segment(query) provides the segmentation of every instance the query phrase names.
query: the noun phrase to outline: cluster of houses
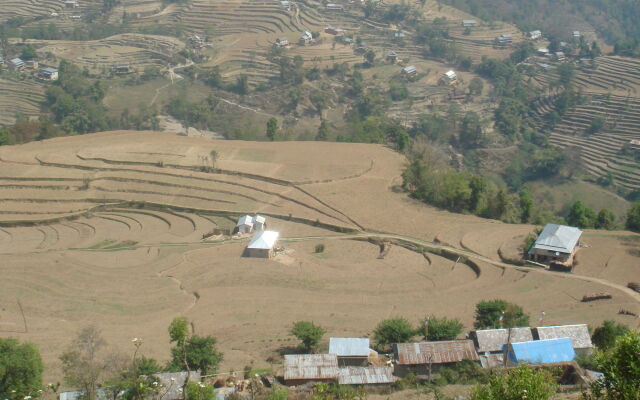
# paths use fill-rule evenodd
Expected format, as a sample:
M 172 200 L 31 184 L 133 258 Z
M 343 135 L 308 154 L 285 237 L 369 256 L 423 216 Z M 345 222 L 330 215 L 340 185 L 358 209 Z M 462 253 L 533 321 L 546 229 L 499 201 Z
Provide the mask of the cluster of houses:
M 5 63 L 3 58 L 0 56 L 0 65 L 6 65 L 7 69 L 11 72 L 21 72 L 29 70 L 36 71 L 38 72 L 34 75 L 38 78 L 47 81 L 57 81 L 59 73 L 57 68 L 50 67 L 45 67 L 38 70 L 39 64 L 37 60 L 23 60 L 20 58 L 14 58 L 9 60 Z
M 522 364 L 541 365 L 563 363 L 571 363 L 577 355 L 589 353 L 593 347 L 587 326 L 583 324 L 578 325 L 544 326 L 533 328 L 493 329 L 472 331 L 464 340 L 432 341 L 393 344 L 393 351 L 387 362 L 375 351 L 371 349 L 368 338 L 330 338 L 328 354 L 304 354 L 286 355 L 284 362 L 284 383 L 294 386 L 312 382 L 334 382 L 339 384 L 373 386 L 388 385 L 411 373 L 420 376 L 430 376 L 443 367 L 452 367 L 465 360 L 477 363 L 484 368 L 513 367 Z
M 253 237 L 249 242 L 244 252 L 244 256 L 256 258 L 265 258 L 269 259 L 274 257 L 277 250 L 277 241 L 279 237 L 279 232 L 266 230 L 266 217 L 258 215 L 253 216 L 249 215 L 244 215 L 238 218 L 234 232 L 240 236 L 247 235 L 253 233 Z

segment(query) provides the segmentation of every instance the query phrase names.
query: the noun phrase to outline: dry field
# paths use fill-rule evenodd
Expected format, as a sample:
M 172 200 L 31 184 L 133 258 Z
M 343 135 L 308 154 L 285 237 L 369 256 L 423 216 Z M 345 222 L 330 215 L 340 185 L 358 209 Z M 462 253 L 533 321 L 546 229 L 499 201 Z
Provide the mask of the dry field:
M 599 323 L 606 318 L 637 326 L 637 319 L 616 315 L 621 308 L 640 313 L 640 297 L 624 289 L 627 280 L 637 277 L 640 267 L 639 236 L 624 232 L 584 235 L 589 247 L 580 251 L 575 274 L 562 274 L 501 264 L 497 251 L 512 255 L 533 226 L 512 225 L 440 211 L 409 199 L 397 189 L 403 157 L 380 145 L 303 142 L 268 143 L 206 140 L 148 132 L 114 132 L 56 139 L 0 149 L 0 275 L 0 334 L 38 342 L 48 365 L 47 378 L 57 379 L 57 357 L 81 326 L 98 324 L 110 344 L 128 352 L 131 337 L 144 337 L 144 354 L 162 359 L 169 357 L 166 328 L 173 317 L 183 314 L 194 321 L 198 332 L 215 335 L 226 358 L 221 371 L 236 370 L 254 360 L 256 367 L 269 366 L 266 359 L 297 344 L 287 331 L 293 320 L 311 319 L 325 327 L 330 335 L 368 335 L 381 319 L 402 314 L 414 321 L 429 314 L 460 318 L 468 328 L 472 326 L 474 305 L 481 299 L 503 298 L 522 304 L 535 322 L 542 311 L 546 311 L 545 323 Z M 202 235 L 217 227 L 233 227 L 235 216 L 245 212 L 267 214 L 269 227 L 280 231 L 286 252 L 273 260 L 240 258 L 246 239 L 202 241 Z M 474 259 L 478 268 L 431 253 L 422 254 L 393 243 L 385 258 L 379 258 L 380 247 L 366 240 L 371 237 L 432 247 L 444 247 Z M 589 303 L 578 301 L 584 294 L 602 291 L 612 293 L 613 300 Z M 201 172 L 210 160 L 213 149 L 218 153 L 214 172 Z M 17 301 L 23 306 L 28 328 L 26 334 Z M 314 245 L 325 243 L 325 253 L 314 254 Z
M 44 100 L 44 88 L 32 80 L 19 80 L 10 76 L 6 75 L 0 78 L 0 125 L 10 125 L 15 123 L 15 116 L 19 113 L 29 117 L 37 117 L 41 111 L 41 105 Z

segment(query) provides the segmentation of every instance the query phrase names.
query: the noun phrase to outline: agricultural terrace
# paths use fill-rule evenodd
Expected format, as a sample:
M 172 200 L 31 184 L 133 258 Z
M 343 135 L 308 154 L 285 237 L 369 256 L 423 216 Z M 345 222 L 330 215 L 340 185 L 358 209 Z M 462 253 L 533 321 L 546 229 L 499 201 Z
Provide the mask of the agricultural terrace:
M 128 65 L 136 69 L 141 70 L 148 66 L 166 67 L 171 61 L 175 62 L 177 54 L 185 45 L 178 39 L 162 36 L 135 34 L 121 34 L 99 40 L 91 41 L 37 41 L 33 40 L 29 41 L 38 47 L 38 52 L 42 55 L 49 53 L 53 54 L 56 58 L 68 60 L 83 67 L 87 67 L 92 73 L 99 73 L 108 71 L 113 67 L 120 64 Z
M 571 146 L 577 147 L 588 172 L 596 177 L 605 177 L 610 173 L 616 184 L 631 190 L 640 189 L 640 167 L 635 160 L 623 157 L 620 153 L 624 145 L 633 139 L 640 139 L 640 61 L 629 58 L 608 56 L 598 58 L 591 64 L 583 64 L 577 70 L 574 80 L 574 84 L 586 98 L 585 102 L 568 111 L 555 126 L 550 138 L 551 142 L 563 148 Z M 553 111 L 556 95 L 550 95 L 538 103 L 538 115 L 543 116 Z M 557 72 L 551 72 L 536 78 L 542 87 L 548 87 L 551 82 L 558 79 Z M 590 133 L 589 129 L 594 118 L 600 118 L 605 123 L 599 131 Z
M 44 100 L 44 88 L 35 82 L 30 80 L 19 80 L 9 75 L 3 75 L 0 79 L 0 125 L 10 125 L 14 123 L 16 115 L 20 114 L 26 117 L 38 117 L 41 113 L 41 105 Z
M 499 255 L 516 257 L 525 235 L 534 228 L 444 212 L 412 200 L 399 189 L 403 157 L 381 145 L 336 143 L 214 141 L 149 132 L 108 132 L 0 148 L 1 263 L 0 326 L 4 334 L 38 343 L 47 363 L 54 363 L 67 339 L 88 323 L 97 323 L 112 346 L 130 346 L 131 337 L 143 337 L 145 353 L 167 358 L 166 326 L 176 315 L 184 315 L 195 322 L 198 332 L 215 335 L 225 356 L 223 370 L 254 362 L 256 367 L 267 366 L 266 359 L 297 343 L 288 332 L 292 320 L 311 319 L 336 336 L 368 335 L 381 319 L 400 314 L 414 320 L 429 315 L 456 316 L 471 328 L 474 304 L 483 299 L 502 298 L 519 303 L 534 317 L 545 311 L 545 323 L 598 323 L 608 318 L 632 325 L 636 321 L 616 313 L 622 308 L 640 313 L 640 296 L 624 287 L 639 267 L 638 234 L 586 232 L 574 274 L 566 274 L 502 264 Z M 258 213 L 266 216 L 268 228 L 280 231 L 285 252 L 270 260 L 240 257 L 248 238 L 204 237 L 216 229 L 232 229 L 239 214 Z M 611 300 L 589 303 L 579 302 L 584 294 L 605 291 L 613 295 Z M 25 334 L 18 298 L 25 314 L 28 330 Z M 321 254 L 313 251 L 319 242 L 327 247 Z

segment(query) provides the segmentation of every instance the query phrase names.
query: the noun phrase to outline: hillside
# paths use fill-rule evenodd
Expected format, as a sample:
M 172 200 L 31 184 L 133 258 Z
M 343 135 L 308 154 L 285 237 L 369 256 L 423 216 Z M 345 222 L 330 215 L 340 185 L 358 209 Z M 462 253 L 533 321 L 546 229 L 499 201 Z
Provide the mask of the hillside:
M 226 358 L 222 369 L 237 369 L 253 361 L 256 367 L 267 366 L 267 358 L 296 343 L 287 332 L 292 321 L 309 318 L 326 328 L 331 335 L 368 335 L 380 319 L 401 314 L 413 321 L 426 315 L 455 316 L 471 327 L 474 305 L 481 299 L 504 298 L 522 305 L 533 318 L 545 311 L 545 323 L 599 323 L 606 318 L 632 324 L 631 317 L 616 314 L 622 308 L 640 313 L 640 297 L 624 286 L 637 275 L 640 256 L 637 252 L 639 236 L 624 232 L 586 232 L 575 273 L 565 274 L 503 264 L 498 253 L 514 255 L 533 226 L 507 224 L 466 215 L 443 212 L 408 198 L 398 187 L 403 158 L 382 145 L 334 143 L 215 141 L 156 133 L 122 131 L 53 139 L 0 149 L 0 205 L 0 252 L 2 256 L 0 292 L 0 326 L 7 334 L 38 343 L 48 366 L 52 366 L 71 336 L 88 323 L 99 325 L 111 345 L 126 349 L 132 337 L 144 337 L 144 354 L 167 358 L 166 326 L 174 316 L 184 315 L 195 322 L 198 332 L 215 335 Z M 271 260 L 241 258 L 247 239 L 203 240 L 203 236 L 215 228 L 232 228 L 238 215 L 255 212 L 267 216 L 269 228 L 280 231 L 286 252 Z M 614 299 L 595 303 L 579 302 L 584 293 L 609 291 Z M 443 257 L 442 249 L 470 258 L 468 262 Z M 29 331 L 22 334 L 23 324 L 16 300 L 21 300 Z M 389 241 L 391 250 L 380 258 L 380 247 L 372 242 Z M 327 245 L 323 255 L 312 252 L 318 242 Z M 48 378 L 57 379 L 56 368 L 47 369 Z M 417 246 L 432 250 L 415 252 Z

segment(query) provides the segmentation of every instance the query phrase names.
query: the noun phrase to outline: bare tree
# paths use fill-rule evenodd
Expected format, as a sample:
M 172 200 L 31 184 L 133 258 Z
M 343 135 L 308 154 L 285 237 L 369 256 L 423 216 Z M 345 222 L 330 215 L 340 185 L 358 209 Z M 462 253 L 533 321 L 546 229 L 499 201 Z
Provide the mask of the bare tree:
M 65 380 L 67 384 L 77 387 L 84 391 L 85 395 L 88 400 L 95 400 L 98 385 L 108 365 L 107 360 L 99 355 L 106 344 L 99 329 L 94 326 L 90 326 L 81 330 L 77 337 L 64 353 L 60 357 Z

